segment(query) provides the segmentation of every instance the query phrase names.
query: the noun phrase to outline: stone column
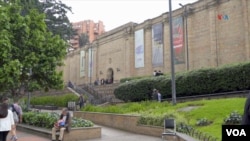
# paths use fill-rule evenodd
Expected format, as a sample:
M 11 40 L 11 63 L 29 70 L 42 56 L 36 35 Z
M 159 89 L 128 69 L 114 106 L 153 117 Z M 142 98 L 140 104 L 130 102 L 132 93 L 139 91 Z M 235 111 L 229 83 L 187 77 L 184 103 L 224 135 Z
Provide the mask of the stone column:
M 216 20 L 217 20 L 216 16 L 217 18 L 217 10 L 216 8 L 213 10 L 209 10 L 209 15 L 208 20 L 210 27 L 210 36 L 209 34 L 211 53 L 210 51 L 211 56 L 210 59 L 210 63 L 211 67 L 217 67 L 218 65 L 218 46 L 217 42 L 218 40 L 217 25 L 218 27 Z
M 245 56 L 246 60 L 244 61 L 249 61 L 250 59 L 250 49 L 249 42 L 250 38 L 249 35 L 250 29 L 249 24 L 250 20 L 249 15 L 250 13 L 248 12 L 250 9 L 250 8 L 248 9 L 246 9 L 250 6 L 250 2 L 249 4 L 248 0 L 241 0 L 242 2 L 242 10 L 244 25 L 244 30 L 245 28 L 243 35 L 245 38 L 245 42 L 246 54 L 246 58 Z
M 152 24 L 150 19 L 146 21 L 146 24 L 144 28 L 144 48 L 145 46 L 144 53 L 145 63 L 144 70 L 144 74 L 142 75 L 147 75 L 152 74 L 153 70 L 152 72 Z
M 163 47 L 164 45 L 163 49 L 164 55 L 163 53 L 164 58 L 163 56 L 164 60 L 164 67 L 163 72 L 166 73 L 170 73 L 171 71 L 171 63 L 170 54 L 171 56 L 170 47 L 169 32 L 169 21 L 168 16 L 169 15 L 165 14 L 163 20 L 162 19 L 163 25 L 163 45 L 164 43 Z

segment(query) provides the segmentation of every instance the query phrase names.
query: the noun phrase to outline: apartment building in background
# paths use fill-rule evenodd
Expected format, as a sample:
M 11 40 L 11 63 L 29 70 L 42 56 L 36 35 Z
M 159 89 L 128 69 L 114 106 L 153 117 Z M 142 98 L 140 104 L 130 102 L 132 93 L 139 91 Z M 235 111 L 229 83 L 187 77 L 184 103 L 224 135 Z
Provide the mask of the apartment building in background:
M 92 20 L 83 20 L 85 21 L 81 21 L 72 23 L 73 27 L 73 29 L 75 29 L 76 30 L 78 35 L 75 36 L 70 40 L 71 48 L 76 49 L 80 47 L 79 42 L 79 36 L 84 33 L 88 35 L 89 39 L 89 43 L 92 43 L 97 37 L 99 35 L 103 34 L 105 31 L 103 22 L 101 21 L 96 22 L 96 23 Z

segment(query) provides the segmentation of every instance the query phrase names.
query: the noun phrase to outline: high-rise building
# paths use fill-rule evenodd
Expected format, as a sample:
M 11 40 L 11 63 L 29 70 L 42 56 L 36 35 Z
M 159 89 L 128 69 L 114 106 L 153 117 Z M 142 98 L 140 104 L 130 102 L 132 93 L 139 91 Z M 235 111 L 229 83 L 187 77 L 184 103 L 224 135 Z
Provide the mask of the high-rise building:
M 75 35 L 70 41 L 71 47 L 75 49 L 79 48 L 80 47 L 79 42 L 79 38 L 81 34 L 87 34 L 89 38 L 89 43 L 91 43 L 95 40 L 97 36 L 103 34 L 105 32 L 104 25 L 102 21 L 98 21 L 96 24 L 94 21 L 90 20 L 86 20 L 82 21 L 73 23 L 72 22 L 73 28 L 74 29 L 77 31 L 77 35 Z

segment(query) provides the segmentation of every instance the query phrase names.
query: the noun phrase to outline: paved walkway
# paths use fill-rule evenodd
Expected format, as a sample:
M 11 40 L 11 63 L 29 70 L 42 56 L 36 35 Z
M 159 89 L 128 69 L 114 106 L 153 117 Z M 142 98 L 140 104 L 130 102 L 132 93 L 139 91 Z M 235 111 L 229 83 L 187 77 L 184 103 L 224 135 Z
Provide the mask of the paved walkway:
M 132 141 L 138 140 L 149 141 L 161 141 L 161 138 L 159 137 L 155 137 L 144 135 L 136 134 L 120 130 L 116 129 L 114 129 L 107 127 L 101 126 L 102 128 L 102 137 L 97 139 L 83 140 L 81 141 Z M 27 132 L 17 131 L 18 141 L 51 141 L 50 139 L 39 136 L 35 134 L 29 133 Z M 8 137 L 8 141 L 9 141 L 10 137 L 11 137 L 9 133 Z
M 96 139 L 84 140 L 81 141 L 134 141 L 138 140 L 147 141 L 162 141 L 161 139 L 161 135 L 159 135 L 159 137 L 150 136 L 146 135 L 137 134 L 121 130 L 107 127 L 105 126 L 97 125 L 102 127 L 101 132 L 102 133 L 101 138 Z M 46 138 L 30 133 L 21 131 L 17 131 L 18 141 L 52 141 L 48 138 Z M 181 135 L 189 141 L 198 141 L 186 135 L 182 134 L 179 135 Z M 60 113 L 60 110 L 56 110 L 52 112 L 55 112 Z M 50 112 L 52 111 L 43 110 L 43 112 Z M 10 139 L 10 135 L 9 134 L 8 139 Z
M 94 139 L 86 140 L 87 141 L 134 141 L 138 140 L 147 141 L 162 141 L 160 136 L 158 137 L 149 136 L 145 135 L 137 134 L 129 132 L 123 131 L 124 130 L 115 129 L 107 127 L 101 126 L 102 128 L 102 137 L 98 139 Z M 98 126 L 100 126 L 99 124 Z
M 19 131 L 17 131 L 18 141 L 52 141 L 50 139 L 38 136 L 35 134 L 25 132 Z M 8 141 L 10 141 L 11 136 L 9 132 L 9 134 L 7 140 Z

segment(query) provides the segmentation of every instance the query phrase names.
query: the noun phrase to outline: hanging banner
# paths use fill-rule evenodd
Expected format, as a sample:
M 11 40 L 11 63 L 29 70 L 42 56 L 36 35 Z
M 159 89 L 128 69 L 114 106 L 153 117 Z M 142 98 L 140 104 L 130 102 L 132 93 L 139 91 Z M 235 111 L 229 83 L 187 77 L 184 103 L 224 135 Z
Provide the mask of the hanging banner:
M 80 77 L 84 77 L 85 75 L 85 51 L 81 51 L 80 54 Z
M 139 68 L 144 67 L 144 32 L 142 28 L 141 30 L 135 31 L 135 68 Z
M 183 31 L 183 19 L 182 17 L 178 17 L 173 19 L 173 40 L 174 54 L 175 64 L 180 64 L 185 63 L 185 53 L 184 40 L 183 36 L 184 38 Z
M 88 63 L 89 61 L 88 66 L 88 77 L 92 77 L 92 72 L 93 74 L 92 70 L 93 72 L 93 52 L 91 48 L 89 48 L 88 51 Z
M 161 23 L 157 24 L 156 24 L 152 26 L 152 63 L 153 67 L 163 66 L 163 24 Z

